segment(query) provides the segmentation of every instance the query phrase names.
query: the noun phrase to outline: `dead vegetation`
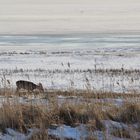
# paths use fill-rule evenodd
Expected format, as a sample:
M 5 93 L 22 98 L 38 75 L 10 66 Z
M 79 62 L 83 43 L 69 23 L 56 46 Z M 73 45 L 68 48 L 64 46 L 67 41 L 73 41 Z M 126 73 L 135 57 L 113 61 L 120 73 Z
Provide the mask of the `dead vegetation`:
M 112 113 L 108 113 L 109 118 L 114 121 L 121 122 L 128 124 L 140 123 L 140 104 L 136 104 L 138 103 L 134 104 L 126 103 L 120 108 L 117 108 L 113 110 L 113 108 L 111 112 Z
M 47 130 L 43 130 L 41 131 L 40 131 L 32 135 L 29 139 L 30 140 L 54 140 L 50 138 L 52 137 L 49 137 Z M 56 139 L 55 138 L 55 140 L 56 140 Z
M 70 97 L 74 96 L 78 97 L 91 98 L 99 99 L 112 98 L 112 99 L 114 98 L 118 99 L 119 98 L 124 99 L 131 98 L 140 97 L 140 94 L 136 93 L 121 93 L 111 92 L 103 91 L 105 92 L 101 91 L 97 91 L 91 90 L 90 91 L 84 90 L 78 90 L 70 91 L 54 90 L 52 91 L 50 90 L 47 91 L 47 96 L 45 97 L 51 97 L 51 98 L 55 96 L 55 97 L 58 96 L 62 95 L 62 96 L 66 97 Z
M 90 124 L 89 127 L 94 127 L 94 129 L 99 129 L 100 131 L 103 127 L 103 126 L 96 114 L 95 109 L 90 108 L 90 110 L 85 106 L 80 106 L 80 105 L 75 107 L 73 106 L 63 106 L 59 108 L 60 107 L 55 107 L 51 109 L 48 109 L 47 106 L 24 105 L 16 105 L 4 104 L 0 109 L 0 121 L 1 131 L 4 132 L 6 128 L 11 128 L 15 130 L 15 129 L 21 132 L 27 132 L 29 128 L 41 128 L 46 129 L 50 127 L 52 123 L 53 124 L 64 124 L 72 126 L 75 126 L 81 124 Z M 92 123 L 95 126 L 91 126 Z
M 126 138 L 130 139 L 131 137 L 130 132 L 128 130 L 122 129 L 114 129 L 113 132 L 111 132 L 112 135 L 116 137 L 122 138 Z
M 48 119 L 46 115 L 44 115 L 43 110 L 40 108 L 36 106 L 20 105 L 14 105 L 4 104 L 0 109 L 0 125 L 3 132 L 6 128 L 10 128 L 15 129 L 21 132 L 27 132 L 27 129 L 34 127 L 40 128 L 41 127 L 45 127 L 42 125 L 48 125 L 49 122 L 46 122 L 47 118 Z M 47 123 L 44 123 L 45 122 Z
M 127 104 L 129 105 L 126 104 L 120 111 L 117 116 L 116 119 L 116 120 L 126 123 L 133 123 L 131 124 L 136 123 L 140 123 L 140 106 L 135 104 Z
M 110 120 L 126 124 L 136 124 L 136 123 L 140 124 L 140 104 L 138 103 L 132 103 L 128 102 L 128 103 L 125 102 L 120 108 L 114 105 L 110 104 L 109 105 L 105 103 L 93 103 L 86 100 L 87 102 L 75 104 L 67 104 L 67 102 L 60 105 L 58 102 L 56 97 L 60 95 L 70 96 L 75 95 L 80 95 L 83 93 L 69 92 L 63 92 L 57 91 L 59 92 L 53 92 L 48 93 L 46 100 L 50 100 L 48 105 L 26 104 L 17 103 L 18 101 L 16 103 L 16 104 L 11 103 L 7 100 L 0 108 L 0 124 L 1 132 L 5 133 L 6 128 L 11 128 L 17 131 L 19 131 L 23 133 L 27 133 L 30 128 L 39 128 L 40 130 L 39 132 L 34 134 L 30 139 L 31 140 L 50 140 L 59 139 L 54 136 L 50 136 L 48 133 L 48 128 L 52 128 L 51 127 L 56 125 L 56 127 L 57 127 L 63 124 L 75 127 L 81 124 L 85 124 L 88 130 L 91 131 L 96 131 L 96 130 L 105 132 L 106 128 L 103 123 L 103 120 Z M 111 135 L 113 135 L 117 137 L 126 138 L 131 138 L 131 137 L 126 129 L 119 129 L 115 128 L 111 133 Z M 101 95 L 98 93 L 88 93 L 91 94 L 95 94 L 92 96 L 90 96 L 90 98 L 98 99 L 107 98 L 112 98 L 113 100 L 113 97 L 120 98 L 119 94 L 115 95 L 114 92 L 112 97 L 111 92 L 109 93 L 101 93 Z M 84 92 L 82 97 L 89 100 L 89 96 L 87 98 L 86 95 L 87 93 Z M 89 137 L 89 139 L 95 139 L 97 138 L 93 135 L 92 137 Z M 139 132 L 139 126 L 138 128 L 133 131 L 135 131 Z M 124 98 L 128 98 L 124 95 L 123 96 Z M 131 94 L 130 97 L 134 97 Z M 7 99 L 9 98 L 8 96 Z

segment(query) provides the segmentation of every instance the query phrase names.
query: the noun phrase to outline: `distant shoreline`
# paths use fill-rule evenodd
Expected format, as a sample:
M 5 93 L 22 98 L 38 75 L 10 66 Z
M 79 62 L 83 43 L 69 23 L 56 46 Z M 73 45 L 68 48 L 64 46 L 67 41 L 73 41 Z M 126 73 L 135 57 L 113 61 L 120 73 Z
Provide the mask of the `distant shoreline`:
M 94 35 L 140 35 L 140 31 L 103 31 L 93 32 L 89 32 L 83 31 L 85 32 L 79 31 L 71 31 L 73 32 L 68 31 L 66 32 L 50 32 L 46 33 L 48 32 L 45 33 L 41 32 L 43 33 L 38 32 L 40 33 L 34 32 L 36 33 L 26 33 L 28 32 L 24 33 L 22 32 L 18 32 L 12 33 L 14 32 L 10 33 L 12 32 L 6 33 L 0 33 L 0 36 L 77 36 L 81 35 L 79 36 Z

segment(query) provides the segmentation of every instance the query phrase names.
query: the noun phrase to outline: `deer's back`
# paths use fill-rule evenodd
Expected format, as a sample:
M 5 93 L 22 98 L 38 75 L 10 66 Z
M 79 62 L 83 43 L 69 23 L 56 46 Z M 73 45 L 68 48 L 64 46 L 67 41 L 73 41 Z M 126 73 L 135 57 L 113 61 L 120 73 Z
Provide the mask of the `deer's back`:
M 18 81 L 16 83 L 17 88 L 19 89 L 23 88 L 21 89 L 33 90 L 37 88 L 37 85 L 29 81 L 25 81 L 22 80 Z

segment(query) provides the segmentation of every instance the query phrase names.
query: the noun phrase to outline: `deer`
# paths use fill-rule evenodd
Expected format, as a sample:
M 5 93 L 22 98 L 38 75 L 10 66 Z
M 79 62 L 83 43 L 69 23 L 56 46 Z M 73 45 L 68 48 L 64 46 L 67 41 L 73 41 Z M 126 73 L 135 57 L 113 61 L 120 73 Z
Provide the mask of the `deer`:
M 16 91 L 18 92 L 22 89 L 27 90 L 29 92 L 33 92 L 35 90 L 39 90 L 39 92 L 44 93 L 44 90 L 42 84 L 40 83 L 37 85 L 32 82 L 28 81 L 20 80 L 16 82 L 17 90 Z

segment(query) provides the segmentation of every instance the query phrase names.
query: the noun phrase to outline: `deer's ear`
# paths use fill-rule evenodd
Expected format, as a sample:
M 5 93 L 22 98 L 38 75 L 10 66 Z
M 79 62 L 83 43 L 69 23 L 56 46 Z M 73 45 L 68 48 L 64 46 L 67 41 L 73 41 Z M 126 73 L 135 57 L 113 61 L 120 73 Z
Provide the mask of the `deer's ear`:
M 42 84 L 40 83 L 37 85 L 42 86 Z

